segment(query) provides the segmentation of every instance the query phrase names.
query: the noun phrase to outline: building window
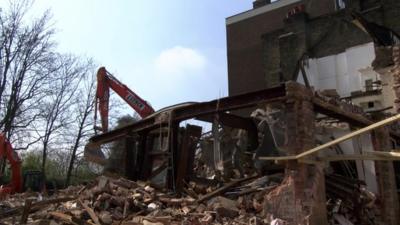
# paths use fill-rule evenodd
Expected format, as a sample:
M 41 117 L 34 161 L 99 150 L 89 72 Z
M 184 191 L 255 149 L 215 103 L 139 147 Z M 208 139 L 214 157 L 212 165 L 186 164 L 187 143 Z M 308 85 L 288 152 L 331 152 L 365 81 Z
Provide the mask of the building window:
M 365 89 L 368 93 L 368 91 L 373 91 L 374 87 L 373 89 L 373 81 L 372 79 L 369 79 L 365 80 Z
M 346 8 L 345 7 L 345 0 L 335 0 L 336 4 L 336 9 L 339 10 Z
M 368 108 L 374 108 L 374 102 L 373 101 L 369 101 L 368 104 Z

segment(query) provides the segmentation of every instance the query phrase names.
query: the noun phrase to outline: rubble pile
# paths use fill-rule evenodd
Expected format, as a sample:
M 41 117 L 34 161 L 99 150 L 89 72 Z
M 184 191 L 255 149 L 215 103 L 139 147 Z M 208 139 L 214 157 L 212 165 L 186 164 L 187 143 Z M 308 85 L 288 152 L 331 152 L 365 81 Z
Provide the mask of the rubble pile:
M 211 186 L 205 189 L 203 185 L 190 182 L 184 194 L 179 196 L 154 188 L 147 182 L 140 181 L 136 182 L 121 178 L 99 177 L 93 182 L 86 185 L 72 186 L 60 191 L 49 197 L 43 197 L 40 193 L 27 192 L 10 196 L 0 202 L 0 225 L 23 224 L 50 225 L 72 224 L 109 225 L 135 225 L 144 224 L 151 225 L 174 224 L 245 224 L 258 225 L 269 224 L 282 225 L 288 223 L 278 218 L 274 218 L 270 212 L 266 212 L 265 207 L 266 196 L 279 186 L 284 174 L 277 174 L 261 177 L 253 176 L 232 181 L 221 186 Z M 376 207 L 374 194 L 366 190 L 364 185 L 361 181 L 353 180 L 337 175 L 328 175 L 326 179 L 327 197 L 327 204 L 330 224 L 381 224 L 375 219 L 379 217 L 379 211 Z
M 378 220 L 380 212 L 377 207 L 375 194 L 367 190 L 363 181 L 352 179 L 337 175 L 332 174 L 327 176 L 326 175 L 327 204 L 331 224 L 361 224 L 366 225 L 381 224 Z
M 261 215 L 264 196 L 277 184 L 267 177 L 249 177 L 233 181 L 221 187 L 209 188 L 206 194 L 197 194 L 194 182 L 187 192 L 192 194 L 178 196 L 156 189 L 145 182 L 135 182 L 122 178 L 112 178 L 101 176 L 96 181 L 85 186 L 72 186 L 55 194 L 48 198 L 43 197 L 37 193 L 25 193 L 11 196 L 0 203 L 0 225 L 20 224 L 55 225 L 62 224 L 94 224 L 98 225 L 113 224 L 129 225 L 144 224 L 150 225 L 173 224 L 270 224 L 271 220 L 263 220 Z

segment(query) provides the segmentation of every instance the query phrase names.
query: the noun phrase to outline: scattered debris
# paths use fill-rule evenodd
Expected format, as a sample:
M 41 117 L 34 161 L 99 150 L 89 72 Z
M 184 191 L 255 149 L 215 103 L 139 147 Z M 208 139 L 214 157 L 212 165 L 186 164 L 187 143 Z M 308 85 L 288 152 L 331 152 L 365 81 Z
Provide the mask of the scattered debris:
M 173 224 L 246 224 L 257 225 L 270 224 L 281 225 L 288 224 L 283 220 L 263 212 L 265 196 L 277 187 L 277 177 L 284 175 L 279 173 L 274 175 L 261 177 L 253 176 L 233 181 L 222 187 L 211 187 L 207 194 L 195 193 L 200 197 L 195 200 L 192 196 L 183 194 L 179 196 L 170 194 L 157 189 L 144 182 L 135 182 L 122 178 L 111 178 L 103 176 L 97 178 L 96 182 L 81 186 L 71 186 L 55 194 L 50 198 L 42 200 L 40 194 L 30 193 L 24 193 L 10 196 L 0 203 L 0 225 L 23 224 L 41 224 L 52 225 L 65 224 L 110 225 L 119 224 L 130 225 L 145 224 L 150 225 Z M 366 190 L 363 182 L 356 180 L 351 180 L 335 175 L 328 175 L 326 179 L 329 215 L 331 224 L 377 224 L 374 218 L 378 211 L 374 207 L 375 195 Z
M 260 218 L 259 211 L 253 205 L 254 198 L 265 195 L 265 192 L 270 190 L 267 184 L 264 189 L 256 185 L 266 178 L 265 177 L 257 178 L 257 176 L 249 177 L 234 181 L 225 186 L 219 188 L 215 187 L 210 189 L 212 191 L 204 195 L 196 193 L 200 198 L 195 199 L 189 195 L 172 195 L 159 190 L 144 182 L 135 182 L 122 178 L 111 178 L 103 176 L 97 178 L 96 182 L 85 186 L 72 186 L 55 194 L 46 200 L 38 201 L 39 197 L 31 193 L 26 193 L 10 196 L 1 203 L 0 216 L 1 220 L 0 224 L 8 225 L 15 224 L 62 224 L 93 224 L 97 225 L 114 224 L 146 224 L 150 225 L 169 224 L 180 224 L 185 221 L 189 224 L 246 224 L 250 221 L 262 221 L 253 218 Z M 230 190 L 246 182 L 243 187 L 255 185 L 253 188 L 258 187 L 257 191 L 236 195 L 224 196 L 225 192 Z

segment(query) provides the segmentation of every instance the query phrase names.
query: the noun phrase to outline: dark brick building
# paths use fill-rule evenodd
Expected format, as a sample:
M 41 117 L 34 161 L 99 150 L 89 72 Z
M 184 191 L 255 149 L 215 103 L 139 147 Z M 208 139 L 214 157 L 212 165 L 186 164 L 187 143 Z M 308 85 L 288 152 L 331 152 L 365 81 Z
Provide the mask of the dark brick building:
M 255 0 L 252 9 L 226 19 L 229 95 L 235 95 L 267 88 L 288 80 L 298 80 L 299 70 L 303 66 L 303 81 L 312 78 L 315 89 L 336 90 L 341 97 L 350 98 L 354 104 L 362 105 L 367 102 L 367 108 L 388 98 L 387 105 L 392 106 L 394 101 L 389 98 L 389 92 L 393 94 L 390 82 L 391 75 L 384 75 L 377 68 L 390 68 L 391 55 L 384 57 L 386 49 L 380 46 L 392 46 L 400 43 L 400 0 L 279 0 L 272 2 L 268 0 Z M 367 182 L 367 186 L 382 197 L 381 215 L 386 224 L 397 224 L 400 219 L 396 183 L 394 178 L 400 168 L 397 163 L 395 171 L 392 163 L 376 162 L 372 164 L 357 162 L 358 178 Z M 365 140 L 352 140 L 351 144 L 342 148 L 348 150 L 347 154 L 353 154 L 370 150 L 377 147 L 376 143 L 383 139 L 375 136 L 375 141 Z M 296 118 L 303 118 L 312 113 L 312 109 L 305 107 L 297 110 L 300 114 L 288 119 L 286 131 L 290 133 L 292 128 L 298 127 L 302 128 L 312 123 L 296 125 L 290 121 L 296 121 Z M 385 84 L 387 91 L 383 88 L 368 90 L 366 81 L 372 81 L 369 76 L 380 77 L 379 83 Z M 323 215 L 324 203 L 322 196 L 320 200 L 316 201 L 316 215 Z M 291 134 L 286 136 L 286 143 L 296 143 L 289 138 L 298 139 L 298 134 Z M 327 136 L 336 137 L 342 136 L 342 132 L 337 129 Z M 289 205 L 281 216 L 290 215 L 290 211 L 293 207 Z M 362 96 L 369 91 L 379 93 L 372 96 Z M 315 136 L 309 135 L 304 140 L 312 140 Z M 264 150 L 272 144 L 266 142 Z M 359 97 L 355 96 L 356 91 L 362 93 Z M 381 100 L 377 100 L 375 96 L 381 96 Z M 384 131 L 375 131 L 374 135 Z M 343 90 L 339 87 L 348 85 Z M 314 222 L 310 224 L 326 224 Z M 319 222 L 325 219 L 317 218 Z M 249 113 L 237 112 L 244 115 Z M 392 143 L 386 142 L 387 147 Z M 295 115 L 290 112 L 286 115 Z M 358 145 L 363 147 L 355 149 Z M 295 96 L 301 96 L 300 92 Z
M 352 23 L 354 13 L 357 13 L 367 20 L 389 29 L 400 34 L 400 0 L 278 0 L 271 3 L 269 0 L 258 0 L 253 3 L 253 9 L 230 17 L 226 19 L 227 35 L 229 91 L 229 95 L 233 95 L 266 88 L 285 80 L 294 79 L 297 63 L 302 56 L 306 55 L 310 58 L 318 58 L 339 53 L 350 47 L 367 43 L 373 41 L 370 35 Z

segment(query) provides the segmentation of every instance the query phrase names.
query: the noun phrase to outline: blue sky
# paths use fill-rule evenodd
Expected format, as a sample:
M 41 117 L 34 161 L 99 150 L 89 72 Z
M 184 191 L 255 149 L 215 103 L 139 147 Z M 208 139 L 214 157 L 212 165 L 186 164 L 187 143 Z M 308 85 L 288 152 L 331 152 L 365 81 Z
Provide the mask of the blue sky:
M 162 107 L 186 101 L 205 101 L 228 95 L 227 83 L 226 40 L 225 18 L 252 8 L 252 0 L 171 0 L 167 1 L 157 0 L 121 0 L 117 1 L 97 0 L 36 0 L 33 6 L 34 13 L 40 13 L 47 9 L 51 9 L 57 32 L 55 39 L 59 44 L 59 50 L 93 58 L 99 65 L 103 65 L 118 78 L 143 98 L 150 102 L 156 110 Z

